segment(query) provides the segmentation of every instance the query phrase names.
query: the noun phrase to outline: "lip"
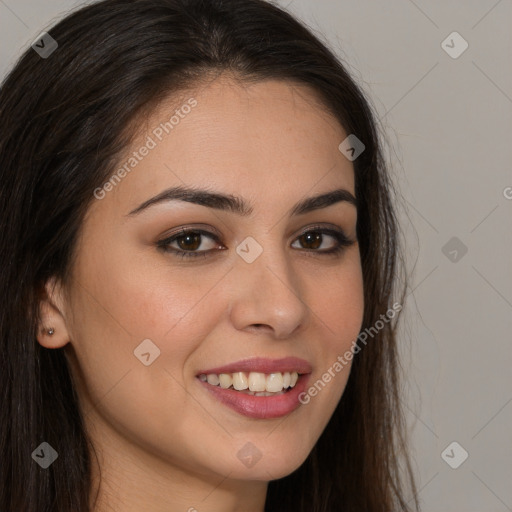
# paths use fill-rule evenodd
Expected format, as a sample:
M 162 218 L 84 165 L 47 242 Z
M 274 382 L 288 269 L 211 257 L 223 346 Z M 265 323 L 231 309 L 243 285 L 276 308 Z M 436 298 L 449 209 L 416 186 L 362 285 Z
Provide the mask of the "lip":
M 306 388 L 312 369 L 311 365 L 305 360 L 293 357 L 279 359 L 253 358 L 202 371 L 197 374 L 197 382 L 202 386 L 217 400 L 243 416 L 255 419 L 269 419 L 282 417 L 291 413 L 300 406 L 299 396 Z M 273 396 L 254 396 L 230 389 L 224 389 L 219 386 L 214 386 L 198 379 L 199 375 L 206 374 L 234 373 L 239 371 L 248 372 L 274 373 L 281 372 L 296 372 L 300 374 L 295 386 L 282 394 Z
M 250 395 L 234 390 L 228 389 L 224 389 L 218 386 L 214 386 L 197 379 L 198 383 L 202 386 L 218 400 L 240 414 L 255 419 L 267 419 L 278 418 L 290 414 L 302 404 L 299 400 L 299 395 L 305 390 L 310 374 L 304 374 L 299 377 L 295 387 L 280 395 L 270 396 L 256 396 Z
M 259 357 L 242 360 L 219 367 L 212 368 L 198 372 L 197 376 L 202 375 L 227 373 L 244 372 L 277 373 L 278 372 L 296 372 L 300 374 L 309 374 L 312 370 L 312 366 L 306 360 L 294 357 L 289 357 L 278 359 L 272 359 Z

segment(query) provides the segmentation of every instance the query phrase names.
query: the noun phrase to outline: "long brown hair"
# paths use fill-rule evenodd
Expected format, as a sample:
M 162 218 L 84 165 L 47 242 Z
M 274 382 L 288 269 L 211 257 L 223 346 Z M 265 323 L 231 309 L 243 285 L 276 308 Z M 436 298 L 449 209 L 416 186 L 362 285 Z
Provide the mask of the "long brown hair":
M 376 116 L 363 93 L 340 60 L 309 30 L 285 11 L 263 0 L 104 0 L 73 12 L 48 31 L 59 46 L 44 59 L 33 49 L 26 50 L 4 81 L 0 93 L 0 293 L 5 298 L 0 311 L 0 390 L 0 510 L 23 512 L 88 512 L 95 504 L 90 503 L 92 446 L 85 433 L 73 381 L 62 349 L 48 350 L 37 344 L 39 291 L 51 276 L 67 281 L 79 230 L 94 192 L 112 173 L 118 156 L 133 139 L 136 122 L 164 98 L 202 83 L 211 73 L 229 71 L 242 81 L 277 79 L 309 85 L 348 133 L 355 134 L 365 144 L 365 151 L 353 162 L 358 210 L 357 232 L 363 270 L 365 307 L 363 329 L 373 327 L 404 289 L 398 290 L 400 244 L 394 206 L 395 198 L 382 153 Z M 386 323 L 354 358 L 347 386 L 330 422 L 304 464 L 291 475 L 269 483 L 265 512 L 384 512 L 412 510 L 405 497 L 406 487 L 412 492 L 414 509 L 418 509 L 400 405 L 395 320 Z M 31 452 L 43 441 L 66 448 L 59 451 L 59 462 L 44 470 L 33 462 Z

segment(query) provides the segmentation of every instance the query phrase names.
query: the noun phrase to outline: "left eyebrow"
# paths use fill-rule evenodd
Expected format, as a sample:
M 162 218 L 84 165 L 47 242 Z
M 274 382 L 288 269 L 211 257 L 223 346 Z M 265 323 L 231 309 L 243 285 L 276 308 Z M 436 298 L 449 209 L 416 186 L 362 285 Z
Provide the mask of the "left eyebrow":
M 129 213 L 128 216 L 132 216 L 136 215 L 150 207 L 159 203 L 175 200 L 188 202 L 211 208 L 232 212 L 242 216 L 249 216 L 253 211 L 253 207 L 242 198 L 231 194 L 223 194 L 202 189 L 180 186 L 167 189 L 155 196 L 147 200 Z M 346 202 L 353 205 L 357 208 L 358 202 L 352 193 L 345 189 L 336 189 L 329 192 L 315 196 L 307 198 L 295 204 L 291 209 L 289 213 L 290 216 L 307 214 L 306 213 L 327 207 L 339 202 Z

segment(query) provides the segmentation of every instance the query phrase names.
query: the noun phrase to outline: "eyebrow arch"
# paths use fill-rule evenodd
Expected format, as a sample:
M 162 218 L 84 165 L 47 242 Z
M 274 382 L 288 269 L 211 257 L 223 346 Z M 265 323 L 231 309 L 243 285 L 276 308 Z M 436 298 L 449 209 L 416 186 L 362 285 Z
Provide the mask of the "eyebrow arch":
M 130 212 L 127 216 L 133 216 L 138 214 L 150 207 L 159 203 L 175 200 L 184 201 L 220 210 L 230 211 L 242 216 L 248 216 L 253 212 L 253 208 L 246 201 L 239 197 L 231 194 L 224 194 L 212 192 L 204 189 L 192 188 L 182 186 L 178 186 L 167 189 L 155 196 L 149 199 Z M 289 212 L 290 216 L 305 214 L 312 211 L 327 207 L 339 202 L 346 202 L 353 205 L 357 208 L 358 202 L 352 193 L 345 189 L 338 189 L 316 196 L 307 198 L 295 204 Z

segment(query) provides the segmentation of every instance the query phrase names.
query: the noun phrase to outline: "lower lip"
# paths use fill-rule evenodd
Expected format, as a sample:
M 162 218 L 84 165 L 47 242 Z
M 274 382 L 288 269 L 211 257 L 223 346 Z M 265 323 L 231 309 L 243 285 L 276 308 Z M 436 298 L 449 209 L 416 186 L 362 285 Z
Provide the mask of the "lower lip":
M 202 381 L 198 380 L 201 384 L 221 402 L 240 414 L 251 418 L 260 419 L 268 419 L 282 417 L 288 415 L 300 406 L 299 396 L 305 389 L 309 374 L 305 374 L 300 376 L 295 386 L 288 391 L 280 395 L 270 396 L 258 396 L 250 395 L 230 389 L 224 389 L 219 386 L 214 386 Z

